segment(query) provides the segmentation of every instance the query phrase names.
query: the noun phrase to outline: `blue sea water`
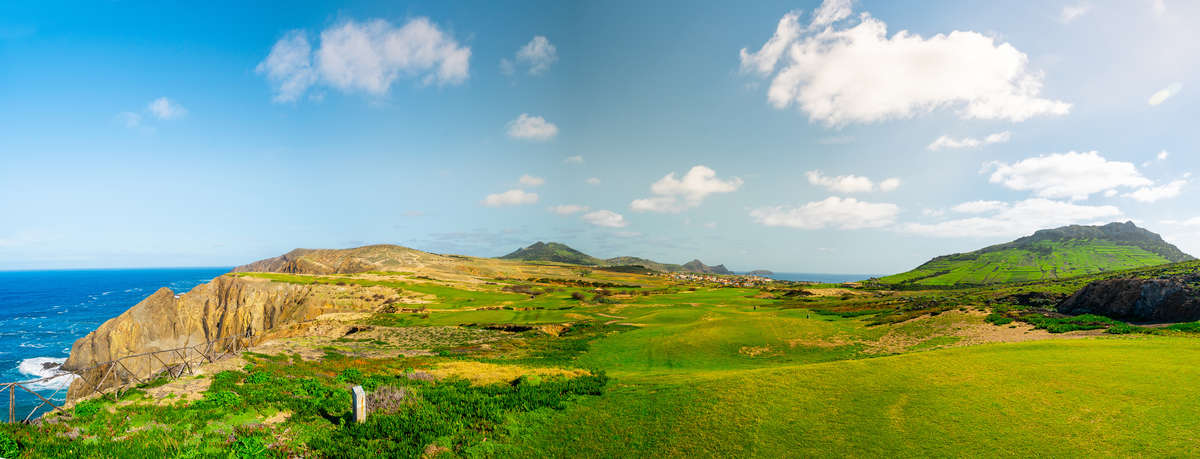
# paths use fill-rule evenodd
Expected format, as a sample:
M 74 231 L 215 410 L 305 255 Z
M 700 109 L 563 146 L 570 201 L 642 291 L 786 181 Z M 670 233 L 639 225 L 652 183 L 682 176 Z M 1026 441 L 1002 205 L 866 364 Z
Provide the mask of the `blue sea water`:
M 874 277 L 878 277 L 878 275 L 868 274 L 841 274 L 819 273 L 781 273 L 777 272 L 771 275 L 763 276 L 777 280 L 810 282 L 831 283 L 839 283 L 865 280 Z
M 228 268 L 173 268 L 158 269 L 67 270 L 57 271 L 0 271 L 0 383 L 31 380 L 56 374 L 56 370 L 44 368 L 44 362 L 64 362 L 73 343 L 110 318 L 115 317 L 160 288 L 167 287 L 180 294 L 231 270 Z M 58 402 L 65 400 L 65 388 L 70 379 L 63 377 L 31 389 Z M 22 418 L 41 401 L 17 388 L 17 417 Z M 0 394 L 0 405 L 4 405 L 7 394 Z

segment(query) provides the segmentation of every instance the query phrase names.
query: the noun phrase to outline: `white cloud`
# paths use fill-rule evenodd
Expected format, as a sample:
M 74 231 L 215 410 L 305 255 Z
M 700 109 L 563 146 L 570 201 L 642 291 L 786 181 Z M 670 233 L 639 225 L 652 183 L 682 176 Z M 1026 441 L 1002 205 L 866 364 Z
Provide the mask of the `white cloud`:
M 825 0 L 815 12 L 810 28 L 820 27 L 829 25 L 846 18 L 852 14 L 852 0 Z
M 1028 57 L 1008 43 L 997 44 L 995 39 L 973 31 L 957 31 L 926 38 L 901 30 L 888 38 L 885 23 L 865 13 L 839 27 L 838 23 L 849 17 L 849 1 L 827 0 L 815 15 L 808 29 L 800 30 L 797 12 L 790 12 L 781 19 L 773 36 L 756 53 L 741 49 L 741 69 L 772 78 L 767 94 L 770 105 L 781 109 L 795 104 L 813 119 L 832 125 L 910 117 L 941 108 L 956 107 L 963 118 L 1021 121 L 1038 115 L 1062 115 L 1068 113 L 1071 105 L 1065 102 L 1041 98 L 1042 73 L 1028 69 Z
M 1147 102 L 1152 106 L 1157 106 L 1179 93 L 1182 88 L 1182 84 L 1178 82 L 1175 82 L 1160 90 L 1151 95 Z
M 556 47 L 545 37 L 540 35 L 534 37 L 531 41 L 518 50 L 516 54 L 516 62 L 524 64 L 528 67 L 528 73 L 531 75 L 539 75 L 547 71 L 552 64 L 558 60 Z
M 1176 180 L 1160 186 L 1150 187 L 1143 187 L 1129 193 L 1124 194 L 1123 197 L 1128 197 L 1140 202 L 1147 203 L 1153 203 L 1163 199 L 1167 199 L 1177 197 L 1182 194 L 1182 190 L 1187 181 L 1185 180 Z
M 854 175 L 847 175 L 832 177 L 823 175 L 822 171 L 816 170 L 805 172 L 807 179 L 810 184 L 824 187 L 832 191 L 840 193 L 851 193 L 870 192 L 876 190 L 876 185 L 870 178 Z M 882 181 L 878 184 L 878 190 L 886 192 L 893 191 L 900 186 L 900 179 L 896 178 L 889 178 Z
M 991 134 L 982 139 L 967 137 L 959 139 L 952 138 L 947 135 L 941 136 L 926 147 L 932 151 L 944 149 L 975 148 L 984 145 L 1008 142 L 1011 138 L 1011 134 L 1008 130 Z
M 257 65 L 256 72 L 265 75 L 275 89 L 275 102 L 290 102 L 296 100 L 315 84 L 322 83 L 345 92 L 363 92 L 374 95 L 385 95 L 396 80 L 402 77 L 418 79 L 421 84 L 454 85 L 463 83 L 469 76 L 470 47 L 463 46 L 427 18 L 417 17 L 398 27 L 380 18 L 364 22 L 348 21 L 326 29 L 320 33 L 320 45 L 314 52 L 303 31 L 290 31 L 274 45 L 267 58 Z
M 564 159 L 564 163 L 571 164 L 579 164 L 583 163 L 584 159 L 581 155 L 574 155 L 576 156 L 571 156 Z
M 752 210 L 750 214 L 757 223 L 767 226 L 779 226 L 803 229 L 819 229 L 829 227 L 845 229 L 877 228 L 893 224 L 899 212 L 899 207 L 889 203 L 872 203 L 860 201 L 853 198 L 842 198 L 834 196 L 821 201 L 811 202 L 799 207 L 787 206 L 764 207 Z
M 929 217 L 939 217 L 945 214 L 945 210 L 937 209 L 926 208 L 921 211 L 922 215 Z
M 1156 158 L 1159 160 L 1165 160 L 1169 157 L 1169 152 L 1165 150 L 1161 150 L 1157 155 Z
M 531 175 L 526 174 L 519 177 L 519 182 L 521 185 L 533 187 L 539 186 L 545 184 L 545 179 L 540 177 L 531 176 Z
M 1008 203 L 997 201 L 986 201 L 980 200 L 961 203 L 951 208 L 954 212 L 976 214 L 994 212 L 1008 208 Z
M 773 72 L 780 57 L 786 50 L 799 36 L 801 32 L 798 21 L 800 13 L 795 11 L 786 14 L 780 19 L 775 33 L 763 46 L 759 51 L 752 53 L 748 52 L 746 48 L 740 49 L 741 66 L 744 71 L 753 71 L 765 76 Z
M 833 177 L 824 176 L 821 171 L 817 170 L 805 172 L 809 183 L 813 185 L 826 187 L 832 191 L 843 193 L 869 192 L 874 190 L 874 184 L 869 178 L 853 175 L 848 175 Z
M 988 180 L 993 183 L 999 183 L 1010 189 L 1033 191 L 1037 196 L 1045 198 L 1069 198 L 1073 200 L 1087 199 L 1091 194 L 1113 190 L 1120 187 L 1141 187 L 1153 185 L 1151 181 L 1140 174 L 1132 163 L 1107 160 L 1094 151 L 1082 153 L 1072 151 L 1064 154 L 1053 154 L 1030 158 L 1011 164 L 995 161 L 985 164 L 984 171 L 995 169 Z
M 911 223 L 901 226 L 902 231 L 929 236 L 944 237 L 1008 237 L 1032 234 L 1035 230 L 1079 223 L 1096 223 L 1101 220 L 1118 220 L 1122 214 L 1120 210 L 1113 206 L 1089 206 L 1038 198 L 1034 198 L 1010 204 L 980 201 L 988 204 L 964 203 L 954 207 L 981 214 L 990 212 L 990 215 L 956 219 L 935 223 Z
M 539 141 L 543 141 L 548 140 L 556 136 L 558 129 L 556 125 L 547 121 L 543 118 L 539 116 L 532 116 L 523 112 L 515 119 L 507 123 L 507 133 L 511 138 Z
M 677 213 L 689 208 L 699 206 L 706 196 L 716 193 L 726 193 L 734 191 L 742 185 L 742 179 L 735 177 L 725 180 L 718 179 L 714 170 L 702 165 L 698 165 L 691 168 L 680 180 L 673 171 L 651 185 L 651 192 L 657 196 L 634 200 L 631 204 L 631 208 L 636 211 L 667 212 Z
M 490 207 L 495 207 L 517 205 L 532 204 L 538 202 L 539 194 L 527 192 L 519 189 L 512 189 L 502 193 L 492 194 L 488 195 L 482 202 L 483 205 Z
M 883 192 L 890 192 L 895 190 L 899 188 L 901 184 L 901 180 L 898 178 L 889 178 L 882 180 L 879 184 L 879 190 Z
M 177 103 L 165 97 L 160 97 L 150 102 L 147 106 L 147 110 L 156 117 L 163 120 L 177 119 L 183 117 L 188 113 L 186 109 Z
M 589 210 L 589 206 L 570 204 L 558 205 L 549 207 L 549 211 L 559 215 L 569 215 Z
M 1074 20 L 1090 11 L 1092 7 L 1091 5 L 1085 2 L 1081 2 L 1076 4 L 1064 6 L 1060 13 L 1060 21 L 1064 23 L 1064 24 L 1073 22 Z
M 718 226 L 716 222 L 707 222 L 703 224 L 704 227 L 710 229 L 714 229 Z
M 582 215 L 581 219 L 589 223 L 598 226 L 616 228 L 626 227 L 628 223 L 622 215 L 612 211 L 606 210 L 599 210 Z
M 585 182 L 590 185 L 597 185 L 601 183 L 600 179 L 596 177 L 591 177 L 587 179 L 586 178 Z
M 266 75 L 267 79 L 274 85 L 275 91 L 273 101 L 281 103 L 295 101 L 306 92 L 309 87 L 316 83 L 318 76 L 312 65 L 311 48 L 304 31 L 294 30 L 289 32 L 274 44 L 266 59 L 256 65 L 256 72 Z

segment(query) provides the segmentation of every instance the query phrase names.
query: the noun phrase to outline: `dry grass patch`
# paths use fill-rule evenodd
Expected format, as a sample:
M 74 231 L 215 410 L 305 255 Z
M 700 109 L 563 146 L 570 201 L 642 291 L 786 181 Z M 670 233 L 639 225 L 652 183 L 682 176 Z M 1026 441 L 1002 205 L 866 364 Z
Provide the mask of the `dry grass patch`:
M 444 362 L 428 372 L 439 379 L 451 377 L 460 377 L 468 380 L 474 385 L 483 385 L 495 383 L 506 383 L 517 379 L 522 376 L 533 375 L 548 377 L 562 376 L 563 377 L 572 378 L 589 374 L 587 370 L 554 368 L 533 368 L 514 365 L 505 365 L 471 361 Z

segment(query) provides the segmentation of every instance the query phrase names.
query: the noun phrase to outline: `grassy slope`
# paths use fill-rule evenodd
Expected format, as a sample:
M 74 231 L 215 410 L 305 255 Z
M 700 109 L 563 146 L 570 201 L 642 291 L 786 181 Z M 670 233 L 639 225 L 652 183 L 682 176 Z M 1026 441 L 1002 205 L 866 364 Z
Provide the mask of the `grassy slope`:
M 514 452 L 550 456 L 620 456 L 632 451 L 651 456 L 855 456 L 1042 455 L 1065 456 L 1193 455 L 1200 453 L 1190 434 L 1200 427 L 1200 407 L 1190 402 L 1200 395 L 1200 389 L 1190 383 L 1200 376 L 1200 341 L 1182 338 L 1099 339 L 989 345 L 869 359 L 745 371 L 707 371 L 644 384 L 626 384 L 602 398 L 587 400 L 537 425 L 514 429 L 525 434 L 515 439 Z
M 1116 244 L 1105 241 L 1042 241 L 1035 244 L 1039 248 L 1049 250 L 1048 254 L 1017 248 L 1011 248 L 993 252 L 979 254 L 974 257 L 949 257 L 933 260 L 911 271 L 881 278 L 881 282 L 889 284 L 908 283 L 927 285 L 980 284 L 1062 278 L 1101 272 L 1165 264 L 1170 262 L 1161 256 L 1134 246 Z

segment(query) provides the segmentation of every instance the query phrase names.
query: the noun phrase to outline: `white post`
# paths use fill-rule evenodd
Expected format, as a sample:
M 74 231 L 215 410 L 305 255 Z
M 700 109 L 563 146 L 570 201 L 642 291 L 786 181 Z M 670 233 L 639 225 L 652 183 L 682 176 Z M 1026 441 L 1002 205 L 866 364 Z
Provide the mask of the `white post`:
M 356 423 L 365 423 L 367 415 L 366 396 L 365 392 L 361 385 L 352 387 L 353 411 L 354 419 Z

